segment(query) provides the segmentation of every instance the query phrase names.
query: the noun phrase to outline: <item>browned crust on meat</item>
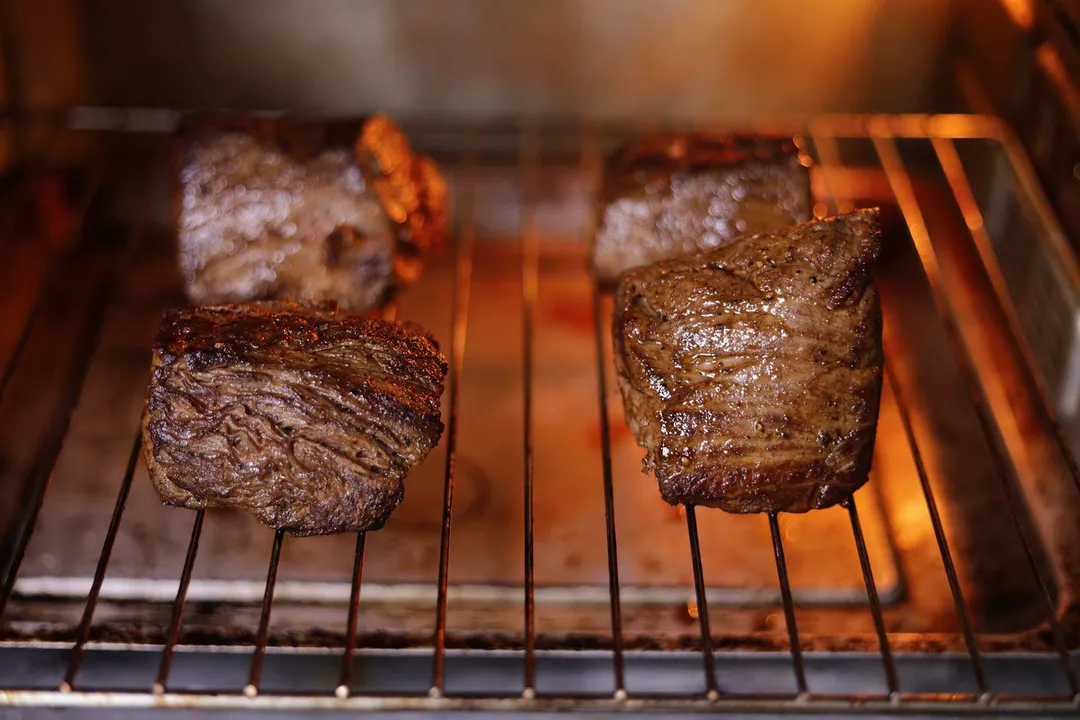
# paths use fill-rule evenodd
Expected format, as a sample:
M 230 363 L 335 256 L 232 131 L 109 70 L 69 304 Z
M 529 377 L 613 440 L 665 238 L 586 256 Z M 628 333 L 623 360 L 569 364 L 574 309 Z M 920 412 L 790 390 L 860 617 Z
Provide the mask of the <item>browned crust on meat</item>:
M 625 143 L 614 151 L 605 162 L 603 192 L 600 200 L 605 204 L 630 189 L 635 189 L 652 179 L 668 179 L 681 173 L 692 174 L 720 169 L 754 166 L 801 165 L 806 168 L 812 160 L 805 150 L 805 142 L 800 136 L 760 133 L 719 133 L 667 132 L 654 134 Z
M 654 471 L 667 502 L 707 505 L 731 512 L 804 512 L 837 504 L 866 482 L 872 458 L 882 373 L 880 305 L 870 275 L 882 241 L 877 210 L 861 210 L 846 215 L 796 226 L 777 234 L 755 236 L 699 257 L 658 263 L 624 274 L 616 296 L 614 325 L 615 359 L 628 425 L 647 452 L 644 469 Z
M 442 433 L 441 396 L 447 366 L 433 339 L 419 328 L 289 303 L 256 303 L 172 310 L 165 317 L 156 342 L 142 430 L 144 454 L 150 476 L 164 503 L 190 508 L 233 507 L 249 511 L 266 524 L 299 535 L 371 530 L 381 527 L 402 498 L 404 475 L 436 445 Z
M 363 123 L 355 141 L 354 152 L 357 162 L 379 198 L 386 213 L 398 229 L 399 251 L 411 257 L 419 256 L 444 242 L 448 224 L 449 208 L 447 184 L 441 172 L 429 157 L 415 154 L 401 130 L 386 115 L 375 115 Z M 398 271 L 411 279 L 408 269 Z
M 838 472 L 827 467 L 823 462 L 789 463 L 748 467 L 720 463 L 698 469 L 693 472 L 665 477 L 659 480 L 661 495 L 670 504 L 691 504 L 718 508 L 731 513 L 799 512 L 830 507 L 850 496 L 867 481 L 868 473 L 857 470 Z M 869 458 L 860 458 L 855 467 L 869 467 Z M 872 455 L 872 443 L 867 448 Z
M 359 120 L 317 120 L 294 116 L 266 117 L 230 114 L 202 114 L 187 118 L 180 129 L 175 155 L 177 185 L 174 197 L 174 218 L 180 234 L 180 260 L 191 302 L 202 304 L 280 299 L 314 302 L 335 301 L 354 311 L 378 308 L 421 275 L 424 257 L 446 242 L 449 218 L 449 195 L 445 177 L 430 157 L 415 152 L 398 126 L 382 113 Z M 278 153 L 299 168 L 323 167 L 353 167 L 364 179 L 362 198 L 354 198 L 353 210 L 343 214 L 342 198 L 337 199 L 334 211 L 325 200 L 291 208 L 286 219 L 273 221 L 297 233 L 283 237 L 281 227 L 267 225 L 262 238 L 254 236 L 250 227 L 227 228 L 210 240 L 197 219 L 216 208 L 219 216 L 237 216 L 218 198 L 235 189 L 229 184 L 216 196 L 200 188 L 187 188 L 183 177 L 199 166 L 199 150 L 213 149 L 235 137 L 249 138 L 267 153 Z M 238 243 L 254 249 L 265 245 L 265 259 L 234 267 L 224 279 L 205 270 L 236 253 Z M 297 197 L 304 192 L 303 173 L 285 182 L 270 182 L 279 196 L 283 190 Z M 367 201 L 381 209 L 376 230 L 363 202 Z M 359 229 L 346 221 L 347 216 L 369 216 Z M 295 229 L 298 224 L 305 228 L 318 226 L 322 229 L 311 237 Z M 267 199 L 265 214 L 272 215 L 281 210 Z M 351 197 L 347 182 L 339 181 L 342 197 Z M 339 264 L 342 248 L 347 249 L 348 260 Z M 227 173 L 218 172 L 213 182 L 221 183 Z M 200 186 L 213 185 L 204 178 Z
M 626 144 L 609 156 L 597 201 L 593 261 L 596 274 L 604 285 L 613 283 L 621 273 L 633 267 L 721 247 L 744 235 L 775 231 L 790 224 L 810 220 L 812 207 L 809 172 L 810 159 L 801 138 L 788 135 L 691 133 L 661 133 Z

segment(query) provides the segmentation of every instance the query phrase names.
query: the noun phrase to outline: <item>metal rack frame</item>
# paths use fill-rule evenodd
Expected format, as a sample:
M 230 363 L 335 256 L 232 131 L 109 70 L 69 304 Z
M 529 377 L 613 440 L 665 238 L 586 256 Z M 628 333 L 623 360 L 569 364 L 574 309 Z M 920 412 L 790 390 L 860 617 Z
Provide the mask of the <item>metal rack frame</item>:
M 998 141 L 1026 187 L 1041 222 L 1063 243 L 1056 221 L 1039 191 L 1030 165 L 1012 132 L 997 119 L 975 116 L 822 116 L 801 124 L 814 147 L 839 212 L 853 208 L 851 193 L 839 172 L 838 138 L 869 139 L 907 225 L 941 319 L 1005 491 L 1032 573 L 1039 583 L 1055 654 L 1070 691 L 1066 695 L 1029 697 L 992 693 L 981 651 L 900 383 L 886 368 L 886 381 L 896 400 L 955 607 L 977 692 L 927 695 L 903 691 L 855 500 L 845 501 L 887 686 L 885 695 L 820 695 L 809 692 L 778 515 L 768 517 L 797 692 L 786 696 L 758 696 L 722 693 L 717 673 L 695 507 L 685 508 L 695 590 L 706 693 L 689 695 L 638 694 L 627 690 L 613 489 L 610 421 L 606 404 L 608 353 L 601 333 L 601 291 L 594 283 L 593 296 L 608 566 L 614 691 L 610 696 L 552 696 L 536 692 L 536 643 L 533 562 L 532 372 L 534 359 L 533 328 L 538 279 L 539 239 L 533 207 L 542 155 L 543 129 L 536 125 L 521 126 L 519 157 L 525 199 L 521 226 L 523 326 L 524 448 L 524 672 L 522 693 L 514 696 L 462 697 L 446 691 L 447 614 L 457 440 L 459 387 L 465 351 L 476 235 L 476 176 L 480 130 L 467 133 L 463 138 L 451 335 L 449 347 L 447 446 L 430 692 L 416 695 L 353 694 L 351 688 L 366 540 L 364 532 L 357 535 L 346 633 L 337 688 L 327 696 L 263 694 L 260 684 L 284 532 L 274 534 L 248 681 L 240 693 L 200 694 L 169 690 L 169 673 L 181 634 L 188 589 L 198 554 L 206 512 L 194 512 L 189 543 L 154 684 L 141 692 L 82 691 L 78 686 L 78 675 L 140 451 L 140 439 L 135 439 L 62 683 L 55 691 L 0 688 L 0 705 L 74 707 L 317 710 L 589 710 L 632 711 L 950 714 L 1080 712 L 1080 689 L 1075 662 L 1019 509 L 1021 503 L 972 359 L 958 328 L 950 296 L 942 286 L 938 261 L 908 171 L 895 142 L 899 138 L 919 138 L 930 142 L 1009 320 L 1011 341 L 1017 354 L 1027 360 L 1025 380 L 1041 400 L 1040 409 L 1047 431 L 1055 437 L 1080 491 L 1080 472 L 1044 386 L 1032 369 L 1031 358 L 954 141 L 971 138 Z M 45 461 L 17 534 L 12 564 L 0 585 L 0 620 L 9 601 L 78 398 L 77 386 L 58 430 L 52 456 Z M 594 172 L 601 162 L 595 128 L 584 128 L 580 137 L 581 165 Z M 36 314 L 32 313 L 0 382 L 1 399 Z M 84 376 L 101 324 L 92 332 L 79 368 Z M 137 243 L 147 224 L 144 217 L 135 223 L 129 246 Z M 95 318 L 103 321 L 108 292 Z

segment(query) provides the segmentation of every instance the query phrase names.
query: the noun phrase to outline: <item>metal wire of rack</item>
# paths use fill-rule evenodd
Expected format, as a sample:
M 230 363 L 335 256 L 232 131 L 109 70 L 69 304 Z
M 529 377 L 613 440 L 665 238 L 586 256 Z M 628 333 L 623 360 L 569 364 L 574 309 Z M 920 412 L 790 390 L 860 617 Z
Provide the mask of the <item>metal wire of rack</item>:
M 1028 530 L 1021 517 L 1022 504 L 972 357 L 961 333 L 949 293 L 942 286 L 936 253 L 896 140 L 913 137 L 931 143 L 1007 315 L 1013 349 L 1026 360 L 1026 381 L 1042 401 L 1039 407 L 1047 430 L 1056 438 L 1079 490 L 1080 474 L 1046 387 L 1033 371 L 1032 352 L 1022 331 L 955 142 L 980 137 L 1000 143 L 1032 197 L 1041 222 L 1057 233 L 1055 220 L 1038 193 L 1031 169 L 1009 130 L 992 118 L 903 116 L 861 117 L 817 117 L 804 126 L 831 191 L 828 205 L 841 212 L 853 208 L 852 191 L 844 185 L 837 138 L 869 139 L 906 224 L 989 447 L 1032 572 L 1042 592 L 1052 654 L 1069 690 L 1065 694 L 1028 696 L 992 692 L 985 650 L 981 648 L 906 401 L 904 388 L 893 371 L 886 369 L 886 384 L 895 397 L 955 609 L 976 692 L 921 693 L 904 690 L 855 499 L 845 501 L 886 686 L 885 694 L 818 695 L 810 689 L 779 517 L 773 513 L 768 520 L 795 685 L 794 694 L 774 696 L 733 693 L 723 679 L 712 635 L 696 509 L 687 506 L 685 516 L 692 565 L 705 692 L 687 694 L 634 692 L 627 686 L 619 562 L 605 368 L 611 361 L 602 336 L 602 291 L 594 284 L 592 293 L 599 403 L 611 635 L 611 669 L 614 692 L 603 696 L 552 695 L 537 691 L 534 559 L 532 434 L 533 316 L 538 284 L 539 238 L 530 200 L 537 192 L 537 174 L 543 160 L 542 127 L 522 126 L 518 155 L 525 199 L 521 228 L 521 255 L 524 397 L 524 576 L 523 580 L 524 674 L 521 693 L 510 696 L 460 696 L 446 690 L 447 629 L 457 447 L 459 388 L 464 363 L 476 238 L 476 178 L 480 130 L 473 130 L 461 142 L 461 166 L 449 363 L 445 469 L 430 687 L 427 693 L 407 695 L 353 692 L 353 667 L 366 545 L 365 533 L 357 534 L 339 681 L 327 696 L 263 693 L 260 683 L 284 533 L 274 534 L 247 684 L 238 693 L 203 693 L 171 690 L 170 669 L 180 641 L 188 592 L 207 515 L 196 511 L 154 683 L 143 691 L 111 692 L 79 689 L 79 672 L 140 452 L 139 438 L 134 442 L 63 679 L 56 691 L 0 687 L 0 704 L 21 706 L 315 710 L 409 709 L 427 711 L 480 710 L 515 711 L 580 709 L 618 711 L 892 713 L 982 714 L 988 712 L 1036 713 L 1080 711 L 1080 689 L 1075 662 L 1042 566 L 1036 560 Z M 8 605 L 78 398 L 78 382 L 57 428 L 54 454 L 44 462 L 15 537 L 13 559 L 0 587 L 0 622 Z M 594 174 L 601 158 L 595 128 L 584 128 L 579 139 L 581 165 Z M 5 371 L 0 395 L 23 347 L 19 342 Z M 99 326 L 88 335 L 85 358 L 93 353 Z M 138 242 L 146 222 L 136 222 L 130 243 Z

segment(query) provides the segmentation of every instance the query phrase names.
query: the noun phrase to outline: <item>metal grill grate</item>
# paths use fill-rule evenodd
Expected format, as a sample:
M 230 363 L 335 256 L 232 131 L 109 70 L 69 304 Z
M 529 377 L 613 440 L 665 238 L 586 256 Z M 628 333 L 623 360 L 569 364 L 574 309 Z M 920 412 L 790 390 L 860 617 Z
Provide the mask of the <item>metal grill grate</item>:
M 1019 480 L 987 383 L 987 371 L 940 267 L 938 250 L 900 143 L 908 141 L 934 158 L 967 225 L 1008 322 L 1007 338 L 1025 387 L 1042 400 L 1036 408 L 1043 431 L 1054 438 L 1079 490 L 1080 480 L 1067 437 L 1055 417 L 1045 383 L 1031 371 L 1064 360 L 1045 357 L 1019 320 L 1015 298 L 1008 295 L 1011 268 L 998 264 L 994 223 L 988 225 L 958 145 L 975 142 L 991 145 L 1009 162 L 1003 167 L 1017 178 L 1012 187 L 1041 256 L 1049 263 L 1074 263 L 1061 244 L 1052 242 L 1061 233 L 1037 190 L 1030 168 L 1010 133 L 995 120 L 976 117 L 817 117 L 801 128 L 812 142 L 824 183 L 818 198 L 829 211 L 853 209 L 859 191 L 841 154 L 841 142 L 861 142 L 873 148 L 867 165 L 882 174 L 912 242 L 936 310 L 978 420 L 1031 573 L 1038 585 L 1045 624 L 1040 647 L 1024 649 L 1023 661 L 1040 673 L 1060 675 L 1065 691 L 1026 693 L 996 692 L 990 667 L 999 657 L 1012 662 L 1021 648 L 980 637 L 957 567 L 957 549 L 949 544 L 931 472 L 921 447 L 902 374 L 889 365 L 885 382 L 897 409 L 958 621 L 963 673 L 972 679 L 934 693 L 905 687 L 901 660 L 932 663 L 934 655 L 958 661 L 948 646 L 911 651 L 918 645 L 890 630 L 855 499 L 844 503 L 873 627 L 876 652 L 859 652 L 857 660 L 875 659 L 884 671 L 885 693 L 815 693 L 808 668 L 824 654 L 806 651 L 798 630 L 797 603 L 789 574 L 780 517 L 770 514 L 768 522 L 795 690 L 784 694 L 743 694 L 724 678 L 728 668 L 745 655 L 717 647 L 712 629 L 697 510 L 685 508 L 699 637 L 700 668 L 679 671 L 704 674 L 704 691 L 637 692 L 627 681 L 627 659 L 637 653 L 625 643 L 616 519 L 608 372 L 611 359 L 607 343 L 603 293 L 593 285 L 591 315 L 594 325 L 610 619 L 609 665 L 614 691 L 600 694 L 548 693 L 537 690 L 537 657 L 560 647 L 537 648 L 533 451 L 535 317 L 540 271 L 541 244 L 536 212 L 545 147 L 576 153 L 586 177 L 596 177 L 607 131 L 593 127 L 570 133 L 531 125 L 498 136 L 516 142 L 523 197 L 520 224 L 522 316 L 524 549 L 522 675 L 521 692 L 509 694 L 457 694 L 447 687 L 448 621 L 460 396 L 477 239 L 477 181 L 481 152 L 492 133 L 439 129 L 462 157 L 455 176 L 458 218 L 449 360 L 446 454 L 433 637 L 427 652 L 431 661 L 429 691 L 406 694 L 353 688 L 366 541 L 364 533 L 357 535 L 343 646 L 335 688 L 325 695 L 265 692 L 261 683 L 284 534 L 274 534 L 246 685 L 234 693 L 175 690 L 169 684 L 204 526 L 213 519 L 196 511 L 163 646 L 127 648 L 126 652 L 152 652 L 157 659 L 156 680 L 148 687 L 120 692 L 80 688 L 79 675 L 140 453 L 139 439 L 134 442 L 83 611 L 58 689 L 12 687 L 0 689 L 0 703 L 22 706 L 81 706 L 267 709 L 557 710 L 562 709 L 742 712 L 898 713 L 1075 712 L 1080 708 L 1075 652 L 1076 619 L 1067 608 L 1059 612 L 1064 584 L 1041 557 L 1039 523 L 1031 521 L 1029 487 Z M 49 454 L 32 472 L 30 500 L 12 532 L 9 565 L 0 588 L 0 621 L 8 607 L 66 435 L 109 298 L 107 289 L 91 319 L 93 326 Z M 39 311 L 34 310 L 14 350 L 0 388 L 2 395 Z M 9 638 L 1 645 L 30 653 L 44 641 Z M 120 253 L 105 288 L 125 269 L 125 251 Z M 129 247 L 145 233 L 145 218 L 135 223 Z M 1071 298 L 1076 289 L 1065 286 L 1050 293 L 1051 298 Z M 673 651 L 655 656 L 657 663 L 686 654 Z M 886 328 L 886 357 L 893 357 Z M 82 111 L 79 116 L 114 117 Z M 50 302 L 46 290 L 37 307 Z

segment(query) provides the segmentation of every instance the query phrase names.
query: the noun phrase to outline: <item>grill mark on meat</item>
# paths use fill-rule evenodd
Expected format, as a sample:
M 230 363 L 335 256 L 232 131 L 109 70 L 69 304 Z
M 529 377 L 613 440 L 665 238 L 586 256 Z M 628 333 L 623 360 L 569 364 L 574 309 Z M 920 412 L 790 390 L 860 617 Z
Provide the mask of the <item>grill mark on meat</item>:
M 248 510 L 265 523 L 301 535 L 378 529 L 403 497 L 403 480 L 412 466 L 422 461 L 441 436 L 441 396 L 446 366 L 432 339 L 417 328 L 315 308 L 279 303 L 257 303 L 249 305 L 185 309 L 168 313 L 158 335 L 144 421 L 145 454 L 152 479 L 165 503 L 194 508 L 224 506 Z
M 614 327 L 615 357 L 628 425 L 647 452 L 644 469 L 656 473 L 663 497 L 670 502 L 712 505 L 733 512 L 804 511 L 837 503 L 866 481 L 872 453 L 882 372 L 880 307 L 869 273 L 881 247 L 877 210 L 866 210 L 796 226 L 777 234 L 757 235 L 699 257 L 665 261 L 627 273 L 618 287 Z

